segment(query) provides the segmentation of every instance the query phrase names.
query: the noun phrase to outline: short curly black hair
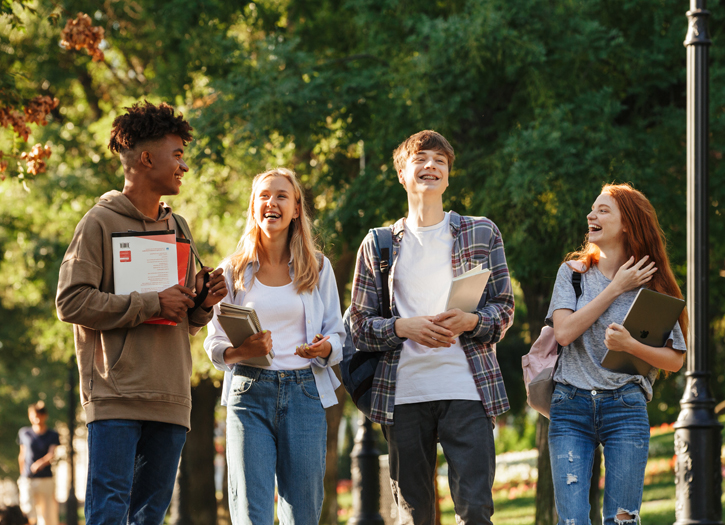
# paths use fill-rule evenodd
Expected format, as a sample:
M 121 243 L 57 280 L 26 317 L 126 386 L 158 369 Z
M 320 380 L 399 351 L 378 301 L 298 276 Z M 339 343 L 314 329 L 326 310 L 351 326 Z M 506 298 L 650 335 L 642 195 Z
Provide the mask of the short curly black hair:
M 166 134 L 174 134 L 179 136 L 185 145 L 194 139 L 190 133 L 193 129 L 181 114 L 174 116 L 174 109 L 169 105 L 162 102 L 157 106 L 144 99 L 144 103 L 137 103 L 125 108 L 128 112 L 115 118 L 113 122 L 110 141 L 108 146 L 111 151 L 120 153 L 133 148 L 138 144 L 163 138 Z

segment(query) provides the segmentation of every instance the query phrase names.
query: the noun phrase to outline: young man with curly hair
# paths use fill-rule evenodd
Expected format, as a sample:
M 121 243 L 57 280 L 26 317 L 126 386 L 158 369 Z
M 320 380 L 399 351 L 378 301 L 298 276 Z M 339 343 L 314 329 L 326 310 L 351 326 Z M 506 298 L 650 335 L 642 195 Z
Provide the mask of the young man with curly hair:
M 196 274 L 191 256 L 184 286 L 176 285 L 160 292 L 115 294 L 111 237 L 113 232 L 175 230 L 178 238 L 183 237 L 183 218 L 173 213 L 160 197 L 179 194 L 183 176 L 190 170 L 183 159 L 184 147 L 192 138 L 190 125 L 168 105 L 145 102 L 136 104 L 114 120 L 109 149 L 120 154 L 125 180 L 123 190 L 106 192 L 79 223 L 61 266 L 56 302 L 59 319 L 73 324 L 81 387 L 81 401 L 87 415 L 89 464 L 85 509 L 86 525 L 130 523 L 128 524 L 158 525 L 162 523 L 170 501 L 180 456 L 190 424 L 191 398 L 190 390 L 191 358 L 189 336 L 197 333 L 212 318 L 212 307 L 227 294 L 221 269 L 204 268 Z M 192 310 L 194 296 L 202 290 L 204 273 L 210 273 L 208 295 L 199 308 Z M 144 323 L 156 315 L 174 321 L 176 326 Z
M 458 524 L 490 524 L 493 511 L 492 488 L 495 466 L 493 431 L 494 418 L 509 408 L 501 373 L 496 358 L 495 347 L 513 321 L 514 300 L 500 232 L 494 223 L 485 217 L 461 216 L 454 211 L 444 212 L 442 199 L 455 156 L 452 147 L 440 133 L 424 130 L 406 139 L 394 152 L 395 168 L 408 197 L 408 215 L 392 225 L 393 253 L 389 277 L 391 319 L 380 316 L 381 280 L 379 259 L 371 233 L 364 239 L 358 254 L 352 290 L 351 314 L 353 343 L 358 351 L 384 352 L 373 381 L 371 420 L 381 424 L 388 442 L 391 484 L 401 524 L 431 525 L 435 523 L 435 482 L 436 446 L 439 441 L 448 462 L 449 481 Z M 484 293 L 473 313 L 453 308 L 444 312 L 452 278 L 480 265 L 492 271 Z

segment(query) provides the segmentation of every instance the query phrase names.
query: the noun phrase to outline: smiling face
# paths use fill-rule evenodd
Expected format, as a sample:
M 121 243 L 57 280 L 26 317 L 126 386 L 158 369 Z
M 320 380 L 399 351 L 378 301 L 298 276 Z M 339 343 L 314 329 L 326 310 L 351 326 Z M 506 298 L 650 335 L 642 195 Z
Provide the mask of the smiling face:
M 190 170 L 183 159 L 184 149 L 183 140 L 176 134 L 167 134 L 163 138 L 138 147 L 142 149 L 141 156 L 141 163 L 146 167 L 145 184 L 148 191 L 158 196 L 171 195 L 177 195 L 180 191 L 183 175 Z
M 276 233 L 286 232 L 292 220 L 299 217 L 300 206 L 296 199 L 293 185 L 286 177 L 278 175 L 271 175 L 258 181 L 254 189 L 254 219 L 262 231 L 269 237 Z
M 624 229 L 622 223 L 621 213 L 616 201 L 609 193 L 601 193 L 595 201 L 592 207 L 592 211 L 587 215 L 587 219 L 589 230 L 588 241 L 596 245 L 601 249 L 614 245 L 623 243 L 623 237 Z
M 449 170 L 448 159 L 442 151 L 436 150 L 421 150 L 408 157 L 403 168 L 399 170 L 398 174 L 399 180 L 409 194 L 414 193 L 432 193 L 442 195 L 448 185 L 448 180 Z

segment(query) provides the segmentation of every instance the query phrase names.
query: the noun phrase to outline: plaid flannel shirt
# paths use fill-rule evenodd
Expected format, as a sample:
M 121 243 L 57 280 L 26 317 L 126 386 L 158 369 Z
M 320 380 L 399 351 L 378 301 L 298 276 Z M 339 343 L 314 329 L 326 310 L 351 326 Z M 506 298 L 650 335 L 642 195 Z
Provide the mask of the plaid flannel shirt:
M 459 337 L 486 413 L 490 418 L 500 415 L 510 408 L 495 351 L 495 343 L 501 340 L 514 319 L 514 298 L 500 233 L 496 225 L 487 218 L 462 216 L 450 211 L 450 227 L 454 240 L 451 260 L 454 277 L 481 264 L 492 271 L 483 296 L 475 312 L 479 319 L 475 329 Z M 380 265 L 371 234 L 367 235 L 359 249 L 352 288 L 351 321 L 353 344 L 358 351 L 386 352 L 380 362 L 373 382 L 371 420 L 381 424 L 393 424 L 396 373 L 404 340 L 396 335 L 394 325 L 399 316 L 395 301 L 393 285 L 401 239 L 405 232 L 405 219 L 401 219 L 393 225 L 393 251 L 392 264 L 389 274 L 389 284 L 392 318 L 386 319 L 381 316 L 379 306 L 382 299 Z

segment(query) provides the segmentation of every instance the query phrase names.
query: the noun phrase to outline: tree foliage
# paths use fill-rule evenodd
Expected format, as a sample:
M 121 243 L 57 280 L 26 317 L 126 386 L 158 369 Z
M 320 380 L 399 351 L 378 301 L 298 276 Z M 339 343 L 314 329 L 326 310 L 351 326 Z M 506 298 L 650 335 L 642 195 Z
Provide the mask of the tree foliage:
M 40 381 L 56 362 L 67 359 L 73 348 L 69 328 L 56 320 L 53 305 L 59 263 L 77 222 L 103 192 L 122 186 L 120 163 L 105 148 L 112 119 L 128 104 L 141 98 L 170 101 L 192 118 L 196 138 L 189 151 L 191 171 L 179 196 L 169 201 L 189 219 L 207 265 L 215 264 L 231 252 L 243 228 L 251 176 L 278 164 L 296 169 L 314 206 L 315 225 L 328 253 L 334 258 L 343 299 L 358 244 L 369 228 L 392 221 L 405 214 L 405 193 L 397 181 L 391 152 L 404 138 L 421 129 L 435 129 L 449 138 L 457 153 L 445 205 L 460 212 L 491 217 L 502 231 L 510 268 L 519 285 L 516 324 L 497 350 L 515 413 L 525 407 L 519 358 L 542 325 L 557 267 L 566 254 L 584 242 L 586 214 L 604 182 L 631 182 L 653 201 L 668 239 L 671 261 L 685 293 L 685 60 L 686 4 L 673 0 L 286 0 L 234 3 L 221 1 L 117 2 L 64 1 L 2 2 L 0 6 L 0 69 L 14 74 L 0 79 L 20 92 L 58 97 L 60 105 L 50 113 L 47 126 L 35 129 L 28 145 L 51 143 L 53 150 L 47 175 L 24 187 L 15 179 L 0 183 L 0 290 L 2 387 L 15 381 L 28 386 L 28 393 L 13 397 L 0 387 L 4 406 L 24 405 L 42 390 L 53 399 L 61 385 Z M 725 64 L 719 41 L 725 19 L 720 1 L 711 0 L 711 143 L 710 170 L 712 347 L 721 350 L 725 336 L 725 301 L 722 205 L 724 201 Z M 72 18 L 84 11 L 105 32 L 104 61 L 94 63 L 88 54 L 61 49 L 58 18 Z M 682 373 L 657 383 L 649 414 L 653 422 L 672 421 L 678 411 Z M 193 343 L 198 377 L 216 377 L 196 338 Z M 0 433 L 0 464 L 12 465 L 15 454 L 10 438 Z M 15 136 L 0 133 L 0 150 L 17 148 Z M 723 378 L 725 364 L 716 353 L 715 378 Z M 712 384 L 717 399 L 725 397 L 724 380 Z M 34 377 L 30 372 L 39 362 L 43 371 Z

